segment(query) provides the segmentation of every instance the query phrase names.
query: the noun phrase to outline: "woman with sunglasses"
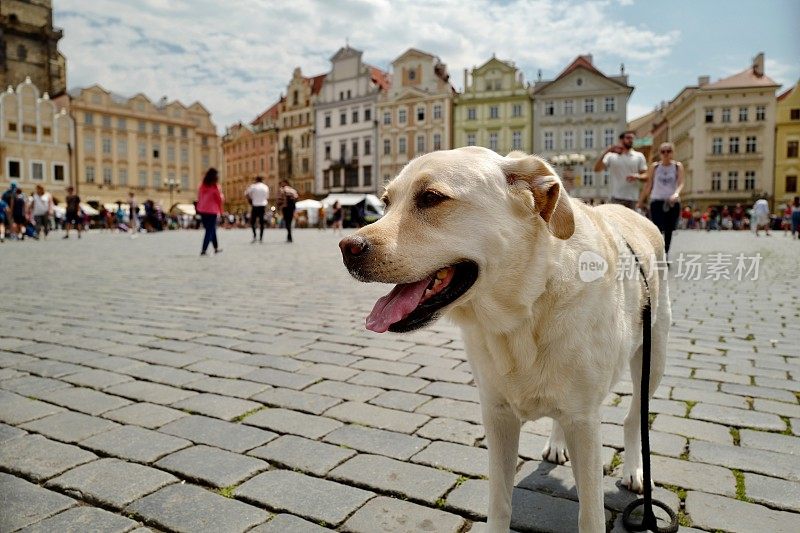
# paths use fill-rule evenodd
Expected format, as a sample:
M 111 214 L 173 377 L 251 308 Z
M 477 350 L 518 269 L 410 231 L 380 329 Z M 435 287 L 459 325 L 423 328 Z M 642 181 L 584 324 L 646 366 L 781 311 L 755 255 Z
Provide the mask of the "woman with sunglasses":
M 650 198 L 650 217 L 664 236 L 666 253 L 669 252 L 672 234 L 676 226 L 680 211 L 680 193 L 684 185 L 684 169 L 681 162 L 673 161 L 673 145 L 669 143 L 662 143 L 659 150 L 660 161 L 652 164 L 648 170 L 646 181 L 641 193 L 637 207 L 642 210 L 648 197 Z

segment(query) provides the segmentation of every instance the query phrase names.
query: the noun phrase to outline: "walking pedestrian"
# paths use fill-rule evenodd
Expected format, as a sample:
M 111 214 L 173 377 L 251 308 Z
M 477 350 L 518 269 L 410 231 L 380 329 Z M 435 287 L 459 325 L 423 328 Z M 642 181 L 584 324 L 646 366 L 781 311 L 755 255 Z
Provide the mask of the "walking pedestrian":
M 81 238 L 82 224 L 82 220 L 80 212 L 80 197 L 74 193 L 74 188 L 71 186 L 67 186 L 67 195 L 65 201 L 65 232 L 64 239 L 68 239 L 70 230 L 73 226 L 77 231 L 79 240 Z
M 343 208 L 338 200 L 334 202 L 333 209 L 333 229 L 335 235 L 337 233 L 342 234 L 343 217 Z
M 218 173 L 216 169 L 212 167 L 206 173 L 198 190 L 197 212 L 200 216 L 205 232 L 201 253 L 201 257 L 206 255 L 209 244 L 213 245 L 215 253 L 221 253 L 222 249 L 218 247 L 217 235 L 216 232 L 218 216 L 222 214 L 222 210 L 224 198 L 220 187 L 218 183 L 219 179 Z
M 770 218 L 770 213 L 768 201 L 763 197 L 756 201 L 753 207 L 751 226 L 757 237 L 762 226 L 764 228 L 767 236 L 770 236 L 769 228 Z
M 131 238 L 135 238 L 138 230 L 138 226 L 139 222 L 138 213 L 139 207 L 137 201 L 136 201 L 134 192 L 130 190 L 129 195 L 128 203 L 129 209 L 129 231 L 131 235 Z
M 24 240 L 28 223 L 27 202 L 27 198 L 21 188 L 17 188 L 15 191 L 15 195 L 13 201 L 11 211 L 13 226 L 12 230 L 19 240 Z
M 637 207 L 642 209 L 648 196 L 650 200 L 650 216 L 652 220 L 664 236 L 666 254 L 669 253 L 672 235 L 676 227 L 681 206 L 680 201 L 680 194 L 684 184 L 684 168 L 681 162 L 673 160 L 673 145 L 669 143 L 662 143 L 659 149 L 660 161 L 652 164 L 647 173 L 647 180 L 641 192 Z
M 594 172 L 609 171 L 609 185 L 610 193 L 608 203 L 622 204 L 633 210 L 639 199 L 639 181 L 647 180 L 647 172 L 648 168 L 646 160 L 643 154 L 633 149 L 633 145 L 635 138 L 635 132 L 627 131 L 619 135 L 620 143 L 608 147 L 594 165 Z
M 245 191 L 245 195 L 251 206 L 250 222 L 253 236 L 251 243 L 256 243 L 256 224 L 258 221 L 259 227 L 259 242 L 263 242 L 263 238 L 265 223 L 265 212 L 268 204 L 269 192 L 269 187 L 263 183 L 263 176 L 256 176 L 254 183 L 249 186 Z
M 294 219 L 295 208 L 298 195 L 297 191 L 293 188 L 292 188 L 287 180 L 281 180 L 280 185 L 278 203 L 282 211 L 284 223 L 287 230 L 287 242 L 293 242 L 292 233 L 292 226 Z
M 791 228 L 792 236 L 796 238 L 800 238 L 800 196 L 795 196 L 793 200 L 792 206 L 791 221 Z
M 50 218 L 53 212 L 53 201 L 51 195 L 47 193 L 42 185 L 37 185 L 35 194 L 33 196 L 31 209 L 37 235 L 43 235 L 45 239 L 48 236 L 50 227 Z
M 0 243 L 5 241 L 6 231 L 6 227 L 8 219 L 9 206 L 7 202 L 0 196 Z
M 792 225 L 791 221 L 792 217 L 792 201 L 787 201 L 784 209 L 782 214 L 782 218 L 781 225 L 784 232 L 784 236 L 788 235 Z

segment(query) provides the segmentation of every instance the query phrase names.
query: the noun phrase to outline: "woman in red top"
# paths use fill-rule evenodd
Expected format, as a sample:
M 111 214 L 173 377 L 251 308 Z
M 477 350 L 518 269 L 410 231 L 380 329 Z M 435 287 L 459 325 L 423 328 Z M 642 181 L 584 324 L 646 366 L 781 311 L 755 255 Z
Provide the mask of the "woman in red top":
M 218 246 L 216 231 L 218 216 L 222 214 L 222 209 L 224 198 L 218 183 L 218 171 L 214 168 L 209 168 L 204 177 L 198 191 L 198 199 L 196 208 L 201 217 L 202 223 L 205 229 L 205 233 L 202 247 L 201 256 L 206 254 L 209 243 L 212 244 L 216 253 L 223 252 Z

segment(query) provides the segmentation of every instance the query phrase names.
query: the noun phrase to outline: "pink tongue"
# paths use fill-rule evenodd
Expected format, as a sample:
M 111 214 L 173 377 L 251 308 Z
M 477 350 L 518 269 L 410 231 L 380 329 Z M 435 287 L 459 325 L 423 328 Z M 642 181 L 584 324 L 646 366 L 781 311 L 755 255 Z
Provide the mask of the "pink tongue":
M 388 294 L 380 298 L 376 303 L 372 311 L 366 319 L 366 326 L 368 330 L 380 333 L 386 332 L 390 326 L 404 318 L 416 308 L 430 282 L 430 277 L 414 283 L 399 284 Z

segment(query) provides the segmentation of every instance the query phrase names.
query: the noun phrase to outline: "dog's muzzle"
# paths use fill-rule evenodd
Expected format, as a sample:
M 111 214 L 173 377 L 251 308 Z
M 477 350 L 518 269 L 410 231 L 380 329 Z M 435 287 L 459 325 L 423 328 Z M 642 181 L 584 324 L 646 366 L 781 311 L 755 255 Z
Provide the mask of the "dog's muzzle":
M 359 272 L 366 254 L 370 246 L 368 240 L 364 237 L 360 235 L 352 235 L 342 239 L 339 244 L 344 264 L 351 273 L 355 273 Z

